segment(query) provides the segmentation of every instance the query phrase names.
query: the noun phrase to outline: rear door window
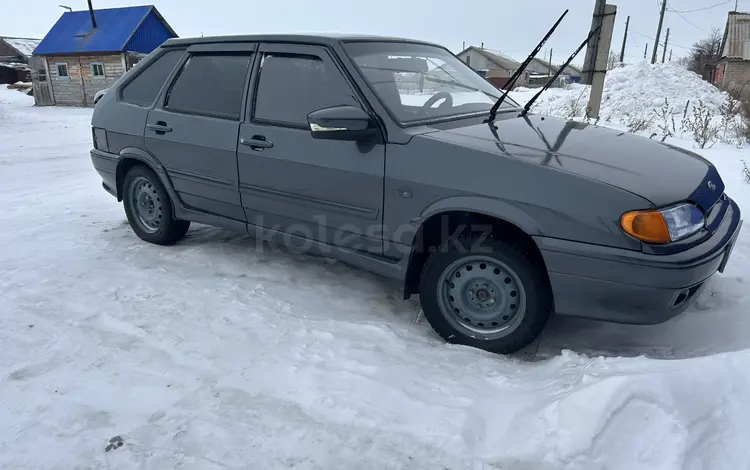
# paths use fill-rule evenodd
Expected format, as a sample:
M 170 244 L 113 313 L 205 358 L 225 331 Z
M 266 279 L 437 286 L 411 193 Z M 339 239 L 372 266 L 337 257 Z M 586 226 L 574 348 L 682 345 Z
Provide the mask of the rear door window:
M 242 106 L 242 97 L 248 81 L 248 74 L 252 53 L 217 53 L 193 54 L 185 64 L 168 92 L 163 109 L 175 112 L 215 117 L 234 120 L 239 120 Z
M 143 106 L 150 106 L 154 102 L 162 87 L 184 53 L 184 50 L 172 50 L 163 54 L 153 62 L 149 64 L 133 79 L 122 88 L 121 96 L 124 101 Z
M 357 105 L 350 87 L 336 66 L 324 53 L 320 55 L 266 52 L 262 59 L 254 109 L 254 120 L 296 127 L 307 127 L 307 114 L 323 108 L 341 105 Z

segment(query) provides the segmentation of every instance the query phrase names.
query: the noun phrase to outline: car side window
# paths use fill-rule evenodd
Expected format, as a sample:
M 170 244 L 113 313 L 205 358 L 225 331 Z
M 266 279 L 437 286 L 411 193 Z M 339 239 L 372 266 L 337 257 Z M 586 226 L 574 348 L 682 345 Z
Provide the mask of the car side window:
M 122 100 L 131 103 L 144 106 L 150 106 L 155 100 L 166 80 L 185 52 L 182 50 L 172 50 L 163 54 L 154 61 L 149 64 L 133 79 L 122 88 L 121 94 Z
M 248 81 L 249 68 L 252 53 L 206 53 L 192 55 L 184 65 L 171 87 L 166 97 L 164 108 L 171 111 L 235 120 L 239 120 L 242 106 L 242 97 Z
M 339 70 L 331 61 L 317 55 L 267 52 L 262 58 L 253 114 L 254 120 L 296 127 L 308 127 L 307 114 L 323 108 L 341 105 L 357 105 L 349 85 Z

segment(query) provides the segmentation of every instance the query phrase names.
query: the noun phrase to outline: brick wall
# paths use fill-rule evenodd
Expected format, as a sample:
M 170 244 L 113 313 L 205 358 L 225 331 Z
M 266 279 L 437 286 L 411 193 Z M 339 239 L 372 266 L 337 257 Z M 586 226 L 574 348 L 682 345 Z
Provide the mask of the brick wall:
M 50 70 L 50 78 L 52 85 L 56 104 L 64 106 L 93 106 L 93 99 L 96 92 L 109 87 L 125 72 L 123 65 L 123 54 L 111 54 L 109 55 L 79 56 L 51 56 L 47 57 Z M 104 77 L 93 77 L 91 63 L 103 63 Z M 58 76 L 57 63 L 66 63 L 68 68 L 68 79 Z
M 738 84 L 750 84 L 750 61 L 736 60 L 733 60 L 726 62 L 724 71 L 723 72 L 723 77 L 722 84 L 729 86 L 733 83 Z

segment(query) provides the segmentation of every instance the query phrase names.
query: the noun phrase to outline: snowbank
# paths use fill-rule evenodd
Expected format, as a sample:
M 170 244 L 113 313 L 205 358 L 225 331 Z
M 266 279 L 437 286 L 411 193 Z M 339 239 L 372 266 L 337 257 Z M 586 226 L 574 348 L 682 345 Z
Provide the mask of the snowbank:
M 666 98 L 673 111 L 678 127 L 687 103 L 696 104 L 701 99 L 709 110 L 718 115 L 720 106 L 724 103 L 728 95 L 674 62 L 652 64 L 645 62 L 627 65 L 609 71 L 606 77 L 600 116 L 603 121 L 618 124 L 626 124 L 631 116 L 655 117 L 655 113 L 661 110 Z M 542 95 L 533 108 L 533 112 L 566 118 L 583 118 L 589 97 L 589 86 L 572 84 L 563 89 L 550 89 Z M 538 90 L 519 88 L 510 94 L 517 101 L 524 105 Z

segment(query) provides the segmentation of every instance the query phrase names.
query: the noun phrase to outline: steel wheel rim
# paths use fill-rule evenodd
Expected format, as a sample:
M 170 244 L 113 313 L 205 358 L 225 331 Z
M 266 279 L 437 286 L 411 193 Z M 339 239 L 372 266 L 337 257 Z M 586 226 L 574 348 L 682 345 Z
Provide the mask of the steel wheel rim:
M 155 186 L 146 178 L 141 175 L 135 178 L 130 187 L 130 192 L 129 196 L 136 220 L 142 229 L 150 233 L 156 233 L 161 227 L 163 216 L 163 206 L 158 192 Z
M 504 263 L 492 257 L 479 255 L 472 255 L 455 261 L 443 271 L 438 284 L 440 306 L 447 320 L 457 327 L 466 330 L 471 337 L 479 335 L 486 339 L 494 339 L 506 336 L 516 329 L 524 317 L 526 308 L 526 292 L 523 284 L 514 270 Z

